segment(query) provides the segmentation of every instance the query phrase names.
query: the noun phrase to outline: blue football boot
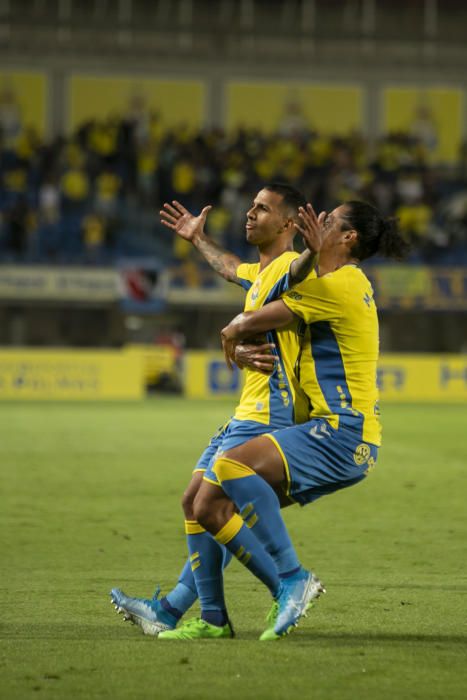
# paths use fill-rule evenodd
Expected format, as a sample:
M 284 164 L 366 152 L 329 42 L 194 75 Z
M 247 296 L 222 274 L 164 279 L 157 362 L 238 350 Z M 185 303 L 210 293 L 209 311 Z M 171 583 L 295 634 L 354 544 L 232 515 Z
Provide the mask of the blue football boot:
M 124 621 L 130 621 L 142 628 L 144 634 L 156 636 L 163 631 L 172 630 L 176 627 L 177 621 L 174 616 L 164 609 L 159 599 L 160 588 L 157 589 L 152 599 L 147 599 L 130 597 L 118 588 L 113 588 L 110 593 L 111 601 L 114 605 L 118 613 L 123 613 L 123 617 Z
M 313 601 L 326 592 L 319 579 L 310 572 L 302 569 L 295 575 L 282 581 L 278 599 L 274 601 L 273 606 L 267 619 L 269 626 L 260 637 L 261 641 L 275 640 L 290 633 L 297 625 L 300 618 L 306 616 L 306 612 L 312 607 Z

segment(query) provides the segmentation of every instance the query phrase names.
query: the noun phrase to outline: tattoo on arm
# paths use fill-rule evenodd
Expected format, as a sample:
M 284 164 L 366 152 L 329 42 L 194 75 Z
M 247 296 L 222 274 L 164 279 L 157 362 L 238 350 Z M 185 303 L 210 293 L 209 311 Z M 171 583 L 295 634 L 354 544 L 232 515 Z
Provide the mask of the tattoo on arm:
M 242 261 L 235 255 L 223 249 L 207 237 L 203 237 L 193 242 L 195 246 L 214 270 L 226 280 L 240 285 L 240 281 L 236 274 L 236 270 Z

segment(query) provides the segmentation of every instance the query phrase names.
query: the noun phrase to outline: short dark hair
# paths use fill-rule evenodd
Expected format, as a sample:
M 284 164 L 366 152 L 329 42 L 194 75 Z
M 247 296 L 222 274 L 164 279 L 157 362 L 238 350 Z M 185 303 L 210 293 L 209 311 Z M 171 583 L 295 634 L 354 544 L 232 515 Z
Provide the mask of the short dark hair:
M 263 189 L 280 194 L 283 198 L 283 202 L 286 207 L 293 211 L 295 215 L 298 215 L 298 211 L 299 207 L 306 207 L 307 201 L 303 193 L 296 188 L 287 183 L 277 182 L 273 182 L 265 185 Z
M 383 218 L 377 208 L 365 202 L 353 200 L 344 203 L 346 209 L 342 219 L 348 224 L 348 228 L 357 231 L 357 239 L 352 249 L 352 255 L 359 260 L 364 260 L 376 254 L 400 260 L 405 257 L 410 248 L 409 244 L 401 235 L 398 229 L 398 220 L 394 218 Z

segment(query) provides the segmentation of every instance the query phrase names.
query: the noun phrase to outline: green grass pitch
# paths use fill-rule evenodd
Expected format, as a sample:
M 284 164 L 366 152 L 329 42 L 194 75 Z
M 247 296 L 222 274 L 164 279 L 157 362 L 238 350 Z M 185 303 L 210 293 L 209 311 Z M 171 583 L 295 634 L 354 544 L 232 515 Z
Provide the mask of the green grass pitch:
M 5 699 L 40 698 L 63 700 L 70 698 L 205 700 L 312 698 L 316 700 L 353 699 L 467 698 L 466 445 L 467 408 L 459 406 L 383 406 L 384 445 L 376 471 L 362 484 L 303 508 L 289 508 L 285 516 L 302 561 L 317 571 L 329 590 L 291 637 L 272 643 L 258 643 L 270 602 L 266 590 L 235 561 L 226 572 L 226 592 L 237 635 L 235 640 L 169 643 L 142 635 L 140 629 L 122 621 L 109 603 L 108 592 L 115 584 L 134 595 L 151 595 L 157 582 L 165 592 L 175 580 L 186 556 L 179 498 L 193 466 L 213 430 L 229 415 L 233 405 L 226 402 L 199 402 L 164 397 L 141 403 L 109 404 L 0 404 L 1 446 L 1 668 L 0 697 Z

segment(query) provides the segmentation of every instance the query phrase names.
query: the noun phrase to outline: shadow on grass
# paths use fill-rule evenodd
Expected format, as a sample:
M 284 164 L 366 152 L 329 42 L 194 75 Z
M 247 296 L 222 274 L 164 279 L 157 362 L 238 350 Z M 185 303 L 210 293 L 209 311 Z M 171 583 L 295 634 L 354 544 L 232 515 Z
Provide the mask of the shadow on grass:
M 64 641 L 107 641 L 111 640 L 123 642 L 133 641 L 137 643 L 157 643 L 157 639 L 142 634 L 140 629 L 129 625 L 125 627 L 117 625 L 97 625 L 81 624 L 50 623 L 46 624 L 28 624 L 0 625 L 0 640 L 36 639 Z M 467 645 L 467 634 L 463 635 L 373 632 L 369 633 L 357 632 L 322 632 L 318 630 L 306 631 L 302 629 L 298 632 L 287 637 L 281 643 L 305 645 L 328 644 L 346 647 L 372 645 L 376 643 L 381 645 L 408 644 L 406 643 L 427 645 L 438 644 Z M 239 630 L 235 641 L 258 641 L 260 630 Z M 204 640 L 202 644 L 212 644 L 214 640 Z
M 47 640 L 106 641 L 111 640 L 128 642 L 133 640 L 137 642 L 156 641 L 153 637 L 142 634 L 141 629 L 128 623 L 125 625 L 102 625 L 51 623 L 21 624 L 16 623 L 11 625 L 1 624 L 0 629 L 0 640 L 14 640 L 23 639 L 32 640 L 36 639 Z
M 445 584 L 416 584 L 409 582 L 405 582 L 398 584 L 378 584 L 362 582 L 353 582 L 344 583 L 341 581 L 332 583 L 332 588 L 360 588 L 384 591 L 387 590 L 415 590 L 460 592 L 467 593 L 467 585 Z
M 312 645 L 329 643 L 333 645 L 349 647 L 358 645 L 389 644 L 405 644 L 409 643 L 432 644 L 452 644 L 467 645 L 467 635 L 455 635 L 408 633 L 392 633 L 378 632 L 364 633 L 307 631 L 301 630 L 283 639 L 282 643 L 288 643 Z M 249 631 L 237 633 L 237 639 L 250 641 L 257 640 L 259 635 L 256 631 Z

